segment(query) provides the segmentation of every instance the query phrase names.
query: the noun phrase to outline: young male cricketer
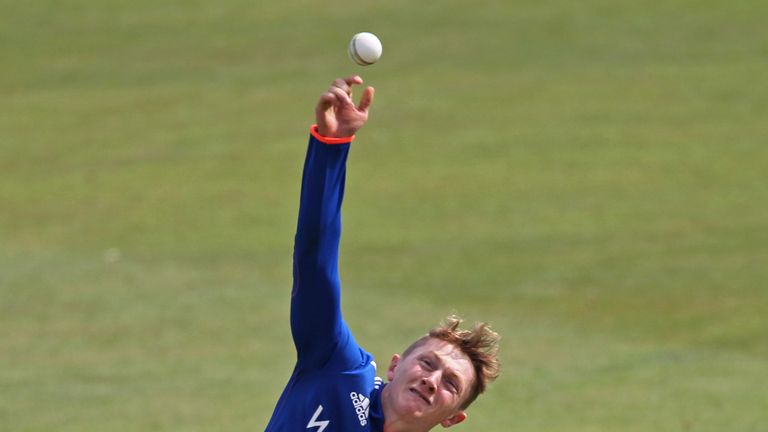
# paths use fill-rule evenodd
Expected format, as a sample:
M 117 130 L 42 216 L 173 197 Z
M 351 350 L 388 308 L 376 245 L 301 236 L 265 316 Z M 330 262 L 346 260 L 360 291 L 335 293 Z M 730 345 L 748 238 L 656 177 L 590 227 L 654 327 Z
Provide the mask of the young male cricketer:
M 374 95 L 373 87 L 365 88 L 358 107 L 352 101 L 352 86 L 364 82 L 358 75 L 336 80 L 321 96 L 316 107 L 316 125 L 312 126 L 303 174 L 298 222 L 294 251 L 294 278 L 291 302 L 291 329 L 297 353 L 297 362 L 288 383 L 278 401 L 266 430 L 273 432 L 351 432 L 358 431 L 415 432 L 428 431 L 438 424 L 448 428 L 467 419 L 466 408 L 500 372 L 496 355 L 498 336 L 484 323 L 476 324 L 472 330 L 458 330 L 460 319 L 452 317 L 412 344 L 402 355 L 394 355 L 387 371 L 387 385 L 375 376 L 376 365 L 372 356 L 358 345 L 342 317 L 340 306 L 340 286 L 338 262 L 341 221 L 340 215 L 344 189 L 347 156 L 355 133 L 366 123 Z

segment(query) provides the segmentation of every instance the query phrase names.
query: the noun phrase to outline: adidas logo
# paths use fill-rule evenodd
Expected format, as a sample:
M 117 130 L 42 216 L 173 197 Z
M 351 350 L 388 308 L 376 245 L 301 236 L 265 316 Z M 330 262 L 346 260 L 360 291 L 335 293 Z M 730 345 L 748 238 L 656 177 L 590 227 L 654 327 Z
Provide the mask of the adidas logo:
M 370 402 L 368 398 L 355 392 L 351 392 L 350 397 L 354 406 L 357 415 L 360 422 L 361 426 L 367 425 L 368 421 L 370 406 Z

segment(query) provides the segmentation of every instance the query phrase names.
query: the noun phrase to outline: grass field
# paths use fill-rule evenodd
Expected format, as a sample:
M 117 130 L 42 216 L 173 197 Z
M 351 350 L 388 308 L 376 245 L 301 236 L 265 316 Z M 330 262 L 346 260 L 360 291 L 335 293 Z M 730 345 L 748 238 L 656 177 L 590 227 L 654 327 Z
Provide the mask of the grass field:
M 502 335 L 504 375 L 469 409 L 469 420 L 456 431 L 768 432 L 768 29 L 768 3 L 759 0 L 585 1 L 374 2 L 118 1 L 0 1 L 0 395 L 0 431 L 262 431 L 292 367 L 293 353 L 288 325 L 291 254 L 302 162 L 316 98 L 334 77 L 357 73 L 378 90 L 370 121 L 355 143 L 349 161 L 341 267 L 346 317 L 358 339 L 383 363 L 444 316 L 455 311 L 472 320 L 490 320 Z M 377 32 L 385 47 L 379 65 L 357 68 L 346 57 L 347 38 L 359 31 Z

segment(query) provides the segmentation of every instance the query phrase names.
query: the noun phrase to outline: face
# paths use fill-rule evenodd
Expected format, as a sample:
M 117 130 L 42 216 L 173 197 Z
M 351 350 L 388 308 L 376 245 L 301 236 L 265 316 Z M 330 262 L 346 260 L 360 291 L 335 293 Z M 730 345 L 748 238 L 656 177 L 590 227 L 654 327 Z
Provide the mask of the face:
M 430 339 L 423 345 L 418 347 L 404 358 L 395 355 L 387 374 L 389 383 L 385 389 L 384 400 L 386 404 L 385 413 L 389 419 L 390 414 L 427 430 L 438 424 L 448 427 L 461 422 L 466 418 L 466 414 L 459 407 L 469 394 L 475 378 L 473 365 L 468 357 L 459 349 L 450 343 L 437 339 Z

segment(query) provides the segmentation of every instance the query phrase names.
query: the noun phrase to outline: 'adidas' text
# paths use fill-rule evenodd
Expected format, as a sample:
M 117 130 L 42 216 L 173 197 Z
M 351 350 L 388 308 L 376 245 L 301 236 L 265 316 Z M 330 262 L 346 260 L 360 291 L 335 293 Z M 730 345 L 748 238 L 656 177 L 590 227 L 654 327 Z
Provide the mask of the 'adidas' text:
M 362 427 L 367 424 L 368 416 L 369 416 L 370 402 L 368 398 L 355 392 L 351 392 L 350 397 L 352 401 L 359 420 Z

